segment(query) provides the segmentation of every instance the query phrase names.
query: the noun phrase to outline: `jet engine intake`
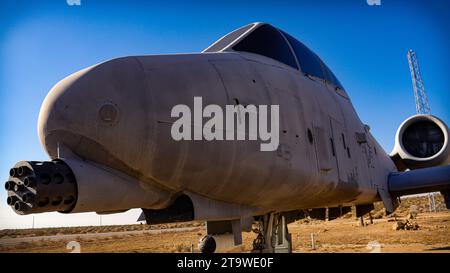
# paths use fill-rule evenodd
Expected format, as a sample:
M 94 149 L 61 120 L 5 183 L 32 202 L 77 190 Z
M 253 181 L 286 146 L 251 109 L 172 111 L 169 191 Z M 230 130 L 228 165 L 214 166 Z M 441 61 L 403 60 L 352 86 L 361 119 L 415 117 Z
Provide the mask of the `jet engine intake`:
M 440 119 L 432 115 L 416 115 L 409 118 L 402 123 L 397 131 L 394 149 L 391 154 L 391 157 L 400 171 L 408 169 L 417 169 L 445 165 L 450 164 L 449 130 L 448 126 Z

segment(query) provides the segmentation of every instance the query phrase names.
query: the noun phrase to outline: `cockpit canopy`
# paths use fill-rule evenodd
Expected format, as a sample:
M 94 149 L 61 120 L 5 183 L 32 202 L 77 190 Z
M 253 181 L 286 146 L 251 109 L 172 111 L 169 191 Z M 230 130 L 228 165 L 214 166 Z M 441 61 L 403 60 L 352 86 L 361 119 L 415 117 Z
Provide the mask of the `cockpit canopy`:
M 323 80 L 344 91 L 344 89 L 339 81 L 332 72 L 318 56 L 302 43 L 287 33 L 274 27 L 269 24 L 261 23 L 254 23 L 242 27 L 228 34 L 203 51 L 204 52 L 217 52 L 234 50 L 235 51 L 248 52 L 261 55 L 278 61 L 291 67 L 302 71 L 305 75 L 315 77 Z

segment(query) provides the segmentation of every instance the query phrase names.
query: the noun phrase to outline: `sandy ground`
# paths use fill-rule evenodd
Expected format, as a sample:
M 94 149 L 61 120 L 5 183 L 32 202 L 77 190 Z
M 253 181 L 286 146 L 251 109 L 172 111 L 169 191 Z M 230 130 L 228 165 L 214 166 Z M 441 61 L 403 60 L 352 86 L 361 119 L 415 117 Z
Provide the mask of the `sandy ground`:
M 376 204 L 372 214 L 375 218 L 372 225 L 366 216 L 365 220 L 366 226 L 361 226 L 360 221 L 352 217 L 351 213 L 341 218 L 331 221 L 324 221 L 304 219 L 290 224 L 288 228 L 292 236 L 294 252 L 399 252 L 403 253 L 412 252 L 443 252 L 450 253 L 450 211 L 439 207 L 440 212 L 428 212 L 426 196 L 421 198 L 404 199 L 401 206 L 394 215 L 388 216 L 384 215 L 381 204 Z M 56 228 L 15 230 L 0 230 L 0 252 L 56 252 L 60 253 L 71 252 L 75 241 L 76 250 L 83 252 L 191 252 L 191 246 L 196 251 L 198 241 L 205 233 L 204 224 L 199 222 L 192 222 L 153 226 L 139 225 L 91 227 Z M 392 230 L 396 220 L 407 218 L 412 205 L 419 214 L 415 219 L 411 220 L 419 225 L 419 230 Z M 229 252 L 250 252 L 255 233 L 243 233 L 244 243 L 240 246 L 230 249 Z M 311 234 L 315 235 L 315 250 L 311 246 Z M 443 200 L 437 199 L 439 205 Z
M 295 223 L 290 226 L 290 231 L 293 237 L 293 247 L 294 251 L 307 252 L 372 252 L 370 251 L 379 252 L 446 252 L 450 253 L 450 211 L 445 212 L 431 213 L 422 213 L 414 221 L 420 226 L 419 230 L 393 230 L 394 219 L 375 219 L 373 224 L 362 227 L 357 221 L 341 219 L 324 223 L 301 224 Z M 310 234 L 312 233 L 316 234 L 316 250 L 311 250 L 311 243 Z
M 292 235 L 294 252 L 434 252 L 445 252 L 450 253 L 450 211 L 432 213 L 421 213 L 414 221 L 420 226 L 419 230 L 406 230 L 394 231 L 392 227 L 394 223 L 392 218 L 375 219 L 373 224 L 362 227 L 356 219 L 339 219 L 327 222 L 321 221 L 299 221 L 289 225 L 289 231 Z M 18 237 L 14 243 L 6 243 L 12 238 L 0 238 L 0 252 L 71 252 L 68 242 L 75 241 L 79 242 L 81 252 L 191 252 L 191 245 L 196 246 L 200 237 L 205 234 L 204 227 L 200 227 L 166 229 L 162 232 L 151 232 L 147 230 L 128 232 L 118 232 L 78 234 L 68 237 L 53 235 L 33 240 L 28 239 L 37 237 Z M 231 252 L 248 252 L 254 237 L 254 233 L 244 233 L 244 244 L 229 251 Z M 311 250 L 311 232 L 315 235 L 316 250 Z M 93 236 L 84 236 L 89 234 Z

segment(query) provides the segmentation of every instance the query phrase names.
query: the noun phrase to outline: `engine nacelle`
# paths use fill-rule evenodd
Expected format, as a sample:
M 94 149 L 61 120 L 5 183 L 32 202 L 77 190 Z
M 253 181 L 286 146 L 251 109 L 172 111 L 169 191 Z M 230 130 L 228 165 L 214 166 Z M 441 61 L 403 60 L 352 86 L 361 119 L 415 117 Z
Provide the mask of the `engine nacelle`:
M 394 148 L 390 156 L 393 160 L 400 171 L 407 169 L 417 169 L 430 167 L 450 164 L 450 155 L 449 138 L 450 132 L 448 126 L 440 119 L 432 115 L 414 115 L 403 122 L 397 131 L 396 135 Z

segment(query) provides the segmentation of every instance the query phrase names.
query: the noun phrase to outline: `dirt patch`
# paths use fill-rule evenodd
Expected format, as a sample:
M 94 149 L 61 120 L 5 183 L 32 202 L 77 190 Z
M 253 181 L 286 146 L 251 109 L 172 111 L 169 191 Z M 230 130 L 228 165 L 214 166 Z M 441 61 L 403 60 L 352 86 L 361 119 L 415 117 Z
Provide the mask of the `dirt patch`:
M 372 215 L 381 215 L 370 224 L 366 216 L 365 221 L 367 225 L 361 226 L 359 221 L 350 214 L 332 221 L 302 220 L 289 224 L 288 229 L 292 236 L 294 252 L 445 252 L 450 253 L 450 211 L 428 212 L 427 203 L 427 196 L 418 198 L 404 199 L 401 206 L 394 215 L 389 216 L 383 215 L 383 209 L 380 204 L 376 204 Z M 87 238 L 80 237 L 75 239 L 80 245 L 80 252 L 190 252 L 192 247 L 196 250 L 199 239 L 205 234 L 204 224 L 200 222 L 183 223 L 151 226 L 143 225 L 62 228 L 29 230 L 4 230 L 0 232 L 0 239 L 21 237 L 63 234 L 76 234 L 131 231 L 170 228 L 195 227 L 189 231 L 177 232 L 164 232 L 156 234 L 141 233 L 109 235 L 102 237 L 97 235 Z M 72 248 L 68 248 L 68 240 L 41 240 L 10 245 L 2 245 L 0 240 L 0 252 L 70 252 Z M 250 252 L 255 233 L 243 233 L 243 244 L 230 250 L 230 252 Z M 411 221 L 419 227 L 418 229 L 409 229 L 393 230 L 393 225 L 398 221 Z M 311 233 L 315 234 L 315 250 L 311 249 Z M 413 221 L 411 217 L 410 206 L 415 206 Z

